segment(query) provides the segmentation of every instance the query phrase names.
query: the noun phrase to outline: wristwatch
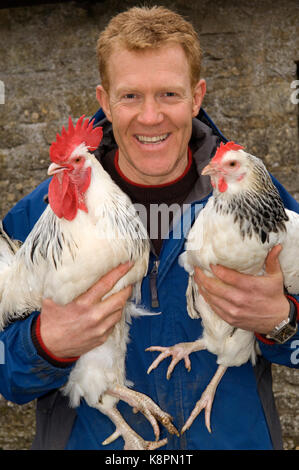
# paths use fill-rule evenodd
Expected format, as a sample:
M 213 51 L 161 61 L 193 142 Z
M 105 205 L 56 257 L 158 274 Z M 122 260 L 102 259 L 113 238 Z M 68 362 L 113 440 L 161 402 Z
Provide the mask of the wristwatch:
M 289 340 L 296 333 L 298 328 L 297 317 L 297 309 L 294 303 L 289 299 L 288 299 L 290 306 L 290 310 L 289 314 L 288 319 L 284 320 L 276 326 L 274 328 L 271 332 L 266 335 L 266 339 L 267 338 L 271 339 L 280 344 L 282 344 Z

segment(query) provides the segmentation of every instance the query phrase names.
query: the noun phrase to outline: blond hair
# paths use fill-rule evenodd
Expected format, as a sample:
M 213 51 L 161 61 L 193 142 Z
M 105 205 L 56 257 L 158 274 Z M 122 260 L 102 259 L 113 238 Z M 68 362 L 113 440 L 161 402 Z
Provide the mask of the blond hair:
M 108 63 L 111 54 L 117 47 L 126 49 L 130 51 L 141 51 L 145 49 L 154 49 L 170 43 L 180 44 L 185 52 L 189 64 L 191 85 L 193 89 L 200 77 L 201 53 L 199 38 L 191 23 L 187 21 L 180 15 L 168 9 L 158 6 L 152 7 L 134 7 L 113 17 L 100 35 L 97 44 L 97 53 L 99 65 L 99 69 L 102 85 L 108 92 L 109 88 Z

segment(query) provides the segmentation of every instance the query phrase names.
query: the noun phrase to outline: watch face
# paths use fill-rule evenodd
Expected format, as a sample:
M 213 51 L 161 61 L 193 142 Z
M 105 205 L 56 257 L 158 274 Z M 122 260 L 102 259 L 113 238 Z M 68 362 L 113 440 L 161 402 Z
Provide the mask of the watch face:
M 284 326 L 283 326 L 281 330 L 274 335 L 273 336 L 272 338 L 276 341 L 280 343 L 283 343 L 290 339 L 296 332 L 297 330 L 297 324 L 296 327 L 294 327 L 289 324 L 288 324 Z

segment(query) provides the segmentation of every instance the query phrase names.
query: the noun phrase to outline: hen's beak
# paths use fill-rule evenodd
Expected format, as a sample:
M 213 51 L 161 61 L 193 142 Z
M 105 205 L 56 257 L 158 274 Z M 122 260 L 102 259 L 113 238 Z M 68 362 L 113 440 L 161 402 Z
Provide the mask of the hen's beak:
M 65 166 L 59 165 L 55 163 L 51 163 L 51 164 L 48 169 L 48 175 L 50 176 L 63 171 L 67 169 L 67 167 Z
M 201 174 L 204 175 L 209 175 L 211 176 L 216 174 L 217 172 L 217 168 L 211 163 L 210 163 L 204 167 Z

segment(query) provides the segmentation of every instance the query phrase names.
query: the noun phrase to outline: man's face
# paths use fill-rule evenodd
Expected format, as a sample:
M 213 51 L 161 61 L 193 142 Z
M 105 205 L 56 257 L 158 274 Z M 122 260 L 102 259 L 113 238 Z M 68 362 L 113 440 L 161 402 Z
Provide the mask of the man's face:
M 196 116 L 200 108 L 205 91 L 205 80 L 200 80 L 193 91 L 191 88 L 189 68 L 187 58 L 183 49 L 180 45 L 167 45 L 155 50 L 148 50 L 135 52 L 122 49 L 113 52 L 110 58 L 108 71 L 110 83 L 108 94 L 101 86 L 97 86 L 97 97 L 107 117 L 112 123 L 115 138 L 119 148 L 119 167 L 126 177 L 139 184 L 154 185 L 166 183 L 174 180 L 183 173 L 187 165 L 188 143 L 190 139 L 192 128 L 192 117 Z

